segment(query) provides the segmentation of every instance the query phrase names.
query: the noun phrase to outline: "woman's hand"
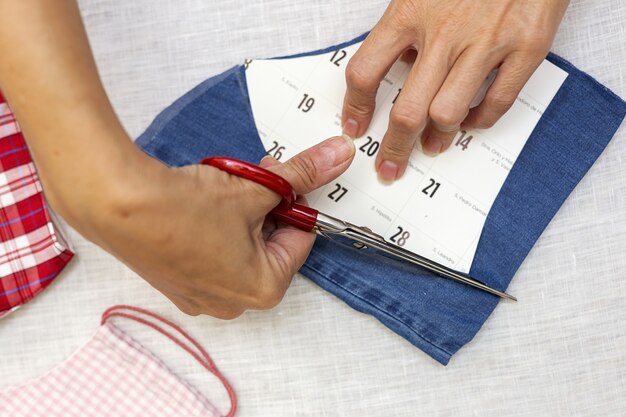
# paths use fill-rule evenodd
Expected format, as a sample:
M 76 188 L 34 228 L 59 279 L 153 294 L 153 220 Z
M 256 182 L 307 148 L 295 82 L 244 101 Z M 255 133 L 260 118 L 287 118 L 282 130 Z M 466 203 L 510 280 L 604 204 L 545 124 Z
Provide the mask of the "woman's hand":
M 491 127 L 512 105 L 521 89 L 547 54 L 561 19 L 568 5 L 569 0 L 393 0 L 378 23 L 349 63 L 346 74 L 348 88 L 345 98 L 342 120 L 345 133 L 352 137 L 358 137 L 366 131 L 374 111 L 376 94 L 379 84 L 395 61 L 404 53 L 417 56 L 404 86 L 391 112 L 389 125 L 376 160 L 376 170 L 383 181 L 393 181 L 403 175 L 410 154 L 421 135 L 423 153 L 435 155 L 447 149 L 460 126 L 478 128 Z M 477 107 L 470 110 L 470 105 L 490 72 L 497 67 L 498 72 L 482 103 Z
M 235 318 L 248 309 L 266 309 L 274 307 L 282 298 L 293 276 L 304 262 L 314 244 L 315 234 L 277 223 L 265 215 L 280 202 L 279 196 L 261 185 L 229 174 L 212 167 L 201 165 L 174 168 L 148 163 L 143 168 L 131 170 L 123 183 L 118 185 L 127 195 L 115 192 L 116 197 L 97 209 L 97 215 L 90 217 L 91 238 L 127 264 L 188 314 L 206 314 L 225 319 Z M 305 151 L 282 164 L 268 157 L 263 160 L 261 165 L 287 179 L 299 195 L 324 185 L 346 170 L 354 155 L 354 144 L 350 138 L 335 137 Z
M 75 0 L 38 0 L 22 1 L 0 0 L 0 85 L 22 128 L 50 205 L 83 235 L 118 257 L 189 314 L 209 314 L 223 318 L 235 318 L 247 309 L 271 308 L 281 299 L 293 276 L 309 254 L 315 235 L 265 220 L 265 216 L 279 201 L 278 196 L 264 187 L 207 166 L 168 168 L 146 155 L 133 145 L 113 111 L 98 76 Z M 282 165 L 266 159 L 264 165 L 285 178 L 302 194 L 319 187 L 342 173 L 355 155 L 352 141 L 339 136 L 304 152 Z

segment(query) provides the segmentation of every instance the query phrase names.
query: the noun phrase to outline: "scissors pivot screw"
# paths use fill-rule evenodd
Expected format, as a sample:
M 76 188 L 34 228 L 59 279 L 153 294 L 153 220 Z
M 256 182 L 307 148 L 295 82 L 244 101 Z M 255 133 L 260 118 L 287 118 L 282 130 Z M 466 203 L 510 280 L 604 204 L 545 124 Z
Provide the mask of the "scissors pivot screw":
M 367 249 L 367 246 L 361 242 L 353 242 L 353 246 L 358 249 Z

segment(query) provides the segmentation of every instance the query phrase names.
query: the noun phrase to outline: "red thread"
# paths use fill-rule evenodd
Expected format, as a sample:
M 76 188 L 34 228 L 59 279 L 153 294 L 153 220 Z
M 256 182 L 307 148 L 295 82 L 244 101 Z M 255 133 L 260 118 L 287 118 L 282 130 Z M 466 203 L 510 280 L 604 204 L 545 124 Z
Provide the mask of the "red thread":
M 206 350 L 194 339 L 190 335 L 177 325 L 170 321 L 156 314 L 138 307 L 123 305 L 117 305 L 106 309 L 102 315 L 101 325 L 114 316 L 126 318 L 148 326 L 167 337 L 187 352 L 205 368 L 220 380 L 227 392 L 231 403 L 231 407 L 226 417 L 233 417 L 237 409 L 237 398 L 233 388 L 217 367 Z M 118 311 L 119 310 L 126 310 L 146 315 L 169 326 L 178 332 L 178 333 L 201 353 L 199 354 L 178 338 L 158 325 L 140 317 L 135 316 L 131 314 Z

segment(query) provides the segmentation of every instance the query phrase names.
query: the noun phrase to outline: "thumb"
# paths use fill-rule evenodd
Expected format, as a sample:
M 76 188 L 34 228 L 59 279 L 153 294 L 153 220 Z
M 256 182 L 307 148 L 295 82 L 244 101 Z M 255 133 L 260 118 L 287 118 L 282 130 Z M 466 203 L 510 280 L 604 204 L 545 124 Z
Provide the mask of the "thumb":
M 355 154 L 355 146 L 352 139 L 346 136 L 338 136 L 326 140 L 298 154 L 282 164 L 268 167 L 269 170 L 281 176 L 290 183 L 298 195 L 305 194 L 328 183 L 343 173 L 349 166 Z

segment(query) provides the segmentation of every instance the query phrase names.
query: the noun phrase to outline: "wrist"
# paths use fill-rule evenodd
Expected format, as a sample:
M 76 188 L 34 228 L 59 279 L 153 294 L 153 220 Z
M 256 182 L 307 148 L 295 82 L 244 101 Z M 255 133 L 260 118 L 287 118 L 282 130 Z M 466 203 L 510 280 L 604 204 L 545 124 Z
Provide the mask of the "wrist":
M 152 182 L 150 178 L 160 177 L 165 167 L 139 150 L 124 133 L 124 137 L 114 139 L 108 138 L 111 146 L 100 151 L 74 158 L 65 165 L 45 166 L 45 170 L 38 167 L 44 188 L 44 192 L 50 206 L 73 227 L 87 238 L 99 244 L 106 233 L 137 207 L 149 204 L 150 194 L 146 186 Z

